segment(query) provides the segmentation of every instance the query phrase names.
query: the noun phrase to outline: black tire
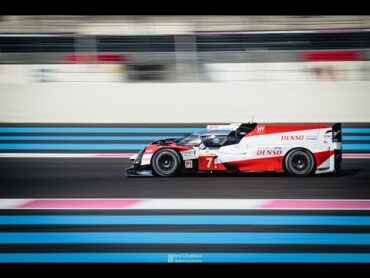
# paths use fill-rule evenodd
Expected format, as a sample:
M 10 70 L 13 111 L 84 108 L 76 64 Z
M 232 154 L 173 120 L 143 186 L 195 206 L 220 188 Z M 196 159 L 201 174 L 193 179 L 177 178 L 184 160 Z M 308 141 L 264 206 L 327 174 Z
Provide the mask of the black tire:
M 334 153 L 335 157 L 334 161 L 335 165 L 335 173 L 338 174 L 341 172 L 342 156 L 342 151 L 340 150 L 335 150 Z
M 181 167 L 181 159 L 179 155 L 175 150 L 169 149 L 162 149 L 164 150 L 159 150 L 153 157 L 151 163 L 152 168 L 155 175 L 164 177 L 168 177 L 173 176 L 178 173 Z
M 335 162 L 335 172 L 336 174 L 340 174 L 341 170 L 341 162 Z
M 287 155 L 285 159 L 285 163 L 284 165 L 286 170 L 290 175 L 297 176 L 307 176 L 312 175 L 315 171 L 316 170 L 315 159 L 311 152 L 308 151 L 303 149 L 296 149 L 291 151 L 287 154 Z

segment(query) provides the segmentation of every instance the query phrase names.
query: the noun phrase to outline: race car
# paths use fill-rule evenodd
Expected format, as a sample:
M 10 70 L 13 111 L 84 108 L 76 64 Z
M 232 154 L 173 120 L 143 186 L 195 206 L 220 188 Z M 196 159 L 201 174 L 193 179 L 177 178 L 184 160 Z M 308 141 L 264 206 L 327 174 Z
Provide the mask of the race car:
M 306 176 L 323 173 L 338 172 L 341 167 L 342 158 L 341 135 L 341 124 L 337 123 L 333 125 L 325 124 L 274 124 L 240 123 L 225 125 L 208 125 L 205 130 L 189 134 L 182 138 L 174 138 L 158 140 L 148 145 L 137 154 L 129 158 L 134 162 L 132 166 L 126 169 L 126 176 L 154 176 L 169 177 L 180 173 L 225 172 L 235 173 L 248 172 L 286 172 L 294 176 Z

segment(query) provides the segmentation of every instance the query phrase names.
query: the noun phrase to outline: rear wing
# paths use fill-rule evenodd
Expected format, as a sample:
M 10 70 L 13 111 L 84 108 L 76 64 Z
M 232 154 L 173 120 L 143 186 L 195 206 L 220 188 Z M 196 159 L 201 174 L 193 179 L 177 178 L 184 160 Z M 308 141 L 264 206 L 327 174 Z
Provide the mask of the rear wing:
M 332 138 L 334 145 L 334 151 L 335 165 L 335 169 L 337 173 L 341 168 L 342 158 L 342 132 L 341 123 L 335 123 L 332 127 L 332 134 L 333 132 Z

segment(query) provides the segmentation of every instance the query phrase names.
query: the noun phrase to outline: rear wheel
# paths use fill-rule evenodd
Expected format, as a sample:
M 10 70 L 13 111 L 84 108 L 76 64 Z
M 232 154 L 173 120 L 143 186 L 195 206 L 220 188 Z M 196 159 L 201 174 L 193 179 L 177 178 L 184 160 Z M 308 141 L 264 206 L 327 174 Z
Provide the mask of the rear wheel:
M 335 162 L 335 173 L 339 174 L 341 171 L 341 162 L 337 161 L 339 162 Z
M 309 151 L 302 149 L 296 149 L 288 153 L 285 159 L 285 167 L 286 169 L 291 175 L 296 176 L 306 176 L 310 175 L 314 173 L 316 169 L 315 164 L 315 160 L 313 156 Z
M 335 150 L 334 152 L 335 158 L 334 162 L 335 164 L 335 173 L 339 174 L 341 171 L 342 155 L 342 151 L 340 150 Z
M 181 164 L 181 159 L 179 155 L 175 150 L 169 149 L 165 149 L 158 151 L 153 157 L 151 164 L 155 175 L 160 176 L 167 177 L 175 175 L 180 170 Z

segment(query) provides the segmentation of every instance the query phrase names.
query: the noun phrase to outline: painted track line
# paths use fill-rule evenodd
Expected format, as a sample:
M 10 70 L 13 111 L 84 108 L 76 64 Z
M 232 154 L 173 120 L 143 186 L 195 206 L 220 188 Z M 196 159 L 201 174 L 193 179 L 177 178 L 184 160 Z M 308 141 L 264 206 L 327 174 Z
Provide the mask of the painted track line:
M 50 210 L 59 209 L 73 210 L 77 209 L 118 210 L 257 210 L 352 210 L 370 210 L 370 199 L 162 199 L 158 198 L 148 199 L 120 198 L 103 199 L 85 198 L 62 199 L 44 198 L 42 199 L 0 199 L 0 209 L 14 209 L 19 210 L 23 209 Z
M 0 263 L 187 263 L 191 262 L 196 263 L 370 263 L 370 254 L 366 253 L 287 253 L 4 253 L 0 255 Z
M 302 216 L 298 215 L 290 216 L 292 215 L 257 215 L 259 216 L 251 215 L 117 215 L 27 215 L 15 215 L 10 216 L 0 216 L 0 225 L 310 225 L 333 226 L 370 226 L 370 216 L 328 216 L 306 215 Z
M 45 141 L 49 140 L 56 141 L 75 141 L 73 140 L 82 141 L 100 141 L 98 140 L 105 141 L 147 141 L 151 140 L 152 141 L 161 139 L 172 138 L 176 137 L 177 138 L 182 138 L 177 135 L 159 136 L 119 136 L 114 136 L 0 136 L 0 142 L 3 141 L 31 141 L 36 140 Z
M 280 244 L 313 244 L 320 245 L 324 244 L 329 245 L 370 245 L 370 234 L 366 233 L 295 233 L 255 232 L 0 232 L 0 244 Z
M 86 144 L 80 143 L 76 144 L 72 143 L 0 143 L 0 150 L 5 150 L 9 151 L 14 150 L 49 150 L 53 151 L 58 150 L 89 150 L 93 151 L 102 150 L 106 151 L 113 150 L 138 150 L 143 148 L 147 146 L 147 144 L 104 144 L 100 143 L 96 144 Z

